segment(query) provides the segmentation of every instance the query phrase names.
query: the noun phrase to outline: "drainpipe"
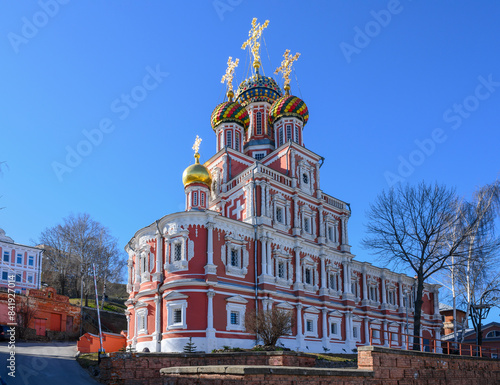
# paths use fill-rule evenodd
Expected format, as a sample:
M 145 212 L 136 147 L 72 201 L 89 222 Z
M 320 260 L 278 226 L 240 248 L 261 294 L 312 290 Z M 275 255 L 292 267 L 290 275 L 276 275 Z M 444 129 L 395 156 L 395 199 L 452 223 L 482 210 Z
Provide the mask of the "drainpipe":
M 324 163 L 325 159 L 324 157 L 320 157 L 320 160 L 321 162 L 319 167 L 321 168 Z
M 159 281 L 157 289 L 158 298 L 160 303 L 159 304 L 158 309 L 155 309 L 155 317 L 159 318 L 158 327 L 159 325 L 159 330 L 154 329 L 156 333 L 159 333 L 157 344 L 159 344 L 159 350 L 161 353 L 161 342 L 162 332 L 161 334 L 162 329 L 161 325 L 162 315 L 162 299 L 160 291 L 161 286 L 163 282 L 163 260 L 164 240 L 163 236 L 159 227 L 158 220 L 155 221 L 159 235 L 156 253 L 157 255 L 157 259 L 160 258 L 162 263 L 160 264 L 161 272 L 156 272 L 160 274 L 159 277 Z M 161 241 L 162 245 L 162 255 L 158 255 L 160 249 L 159 245 Z M 157 265 L 158 267 L 158 262 Z M 156 321 L 155 324 L 156 326 Z

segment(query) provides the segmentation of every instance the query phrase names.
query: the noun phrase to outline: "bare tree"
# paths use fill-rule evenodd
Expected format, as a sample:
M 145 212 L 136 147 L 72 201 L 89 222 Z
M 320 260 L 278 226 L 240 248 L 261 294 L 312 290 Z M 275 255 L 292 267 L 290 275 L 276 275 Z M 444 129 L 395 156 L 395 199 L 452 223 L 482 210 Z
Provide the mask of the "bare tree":
M 498 305 L 500 294 L 500 273 L 497 268 L 500 261 L 498 254 L 500 247 L 500 238 L 495 235 L 495 224 L 500 208 L 500 180 L 477 190 L 474 194 L 471 202 L 465 202 L 458 208 L 461 220 L 460 226 L 464 228 L 470 227 L 470 231 L 462 246 L 463 251 L 457 259 L 453 268 L 462 296 L 462 301 L 466 308 L 466 319 L 470 318 L 476 332 L 478 345 L 482 345 L 482 320 L 486 318 L 491 307 Z M 462 332 L 462 341 L 465 333 Z
M 245 328 L 247 332 L 254 334 L 263 341 L 265 346 L 275 346 L 279 338 L 284 335 L 290 333 L 291 329 L 293 326 L 293 319 L 291 311 L 280 309 L 275 307 L 270 310 L 259 311 L 256 315 L 255 309 L 245 314 Z
M 447 262 L 452 255 L 458 256 L 463 250 L 462 245 L 470 233 L 470 229 L 475 223 L 470 224 L 457 231 L 459 218 L 455 213 L 458 202 L 455 195 L 454 190 L 438 185 L 428 185 L 422 182 L 417 186 L 401 185 L 386 192 L 382 192 L 371 206 L 367 215 L 368 222 L 367 229 L 368 236 L 364 238 L 363 243 L 364 247 L 371 250 L 395 268 L 403 268 L 412 270 L 416 276 L 416 287 L 414 321 L 414 336 L 420 336 L 422 300 L 424 283 L 428 278 L 445 267 Z M 418 339 L 415 339 L 414 346 L 415 351 L 419 349 Z
M 26 329 L 29 328 L 30 323 L 33 321 L 38 310 L 37 306 L 34 302 L 30 301 L 30 297 L 23 297 L 19 296 L 16 305 L 16 312 L 17 324 L 19 327 L 19 334 L 22 339 L 26 336 Z
M 50 278 L 49 271 L 53 271 L 56 275 L 55 280 L 62 293 L 69 284 L 72 292 L 79 292 L 81 298 L 85 297 L 85 306 L 88 306 L 88 297 L 93 291 L 92 265 L 95 263 L 98 277 L 98 286 L 105 287 L 106 282 L 119 280 L 122 270 L 125 265 L 123 253 L 118 250 L 116 238 L 112 237 L 108 229 L 93 219 L 87 214 L 71 215 L 63 220 L 63 224 L 57 225 L 42 232 L 40 240 L 46 250 L 46 259 L 44 279 Z

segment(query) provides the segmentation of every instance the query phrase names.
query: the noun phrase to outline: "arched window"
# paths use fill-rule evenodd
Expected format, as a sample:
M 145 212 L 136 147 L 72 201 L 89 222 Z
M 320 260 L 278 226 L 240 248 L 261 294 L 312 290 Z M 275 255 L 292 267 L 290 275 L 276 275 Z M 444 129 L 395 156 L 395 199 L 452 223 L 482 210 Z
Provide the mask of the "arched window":
M 240 136 L 239 132 L 236 132 L 235 135 L 235 149 L 238 151 L 240 151 Z
M 226 133 L 226 147 L 228 147 L 232 148 L 232 133 L 229 129 Z
M 299 143 L 299 130 L 298 126 L 295 126 L 295 136 L 294 141 L 297 143 Z
M 291 140 L 292 140 L 292 126 L 291 124 L 287 124 L 286 127 L 286 140 L 287 142 Z
M 256 135 L 261 135 L 262 133 L 262 113 L 260 112 L 256 112 L 255 116 L 256 122 L 255 126 L 256 128 Z
M 200 192 L 200 206 L 204 207 L 205 205 L 205 193 Z
M 198 205 L 198 195 L 197 195 L 198 193 L 196 191 L 192 193 L 192 206 L 194 206 Z
M 283 143 L 283 127 L 282 127 L 280 128 L 279 129 L 279 137 L 278 146 L 281 146 Z

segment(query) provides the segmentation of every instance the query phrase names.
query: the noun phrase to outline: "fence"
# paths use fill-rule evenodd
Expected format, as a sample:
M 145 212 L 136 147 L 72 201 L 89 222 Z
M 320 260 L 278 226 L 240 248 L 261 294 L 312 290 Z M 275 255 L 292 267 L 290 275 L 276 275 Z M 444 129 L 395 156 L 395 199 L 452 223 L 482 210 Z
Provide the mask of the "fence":
M 393 348 L 410 350 L 410 346 L 414 350 L 425 352 L 431 352 L 435 353 L 471 356 L 500 359 L 499 348 L 494 348 L 484 347 L 479 345 L 449 341 L 428 337 L 418 336 L 402 333 L 390 331 L 384 331 L 370 328 L 369 338 L 371 346 L 388 346 Z M 388 339 L 385 338 L 385 333 L 388 333 Z M 374 337 L 374 332 L 379 333 Z M 392 337 L 396 336 L 396 342 Z

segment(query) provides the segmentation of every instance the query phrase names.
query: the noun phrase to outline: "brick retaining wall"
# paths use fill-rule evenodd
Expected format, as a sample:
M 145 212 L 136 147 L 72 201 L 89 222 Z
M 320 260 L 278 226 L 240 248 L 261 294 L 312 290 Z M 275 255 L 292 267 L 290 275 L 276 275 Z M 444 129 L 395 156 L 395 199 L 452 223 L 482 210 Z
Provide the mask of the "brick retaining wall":
M 162 368 L 191 366 L 236 365 L 259 366 L 265 365 L 274 366 L 287 366 L 314 367 L 316 358 L 306 354 L 293 352 L 234 352 L 232 353 L 192 353 L 188 354 L 174 353 L 111 353 L 101 358 L 100 371 L 100 378 L 103 383 L 114 385 L 118 385 L 130 383 L 148 385 L 164 384 L 159 374 Z

